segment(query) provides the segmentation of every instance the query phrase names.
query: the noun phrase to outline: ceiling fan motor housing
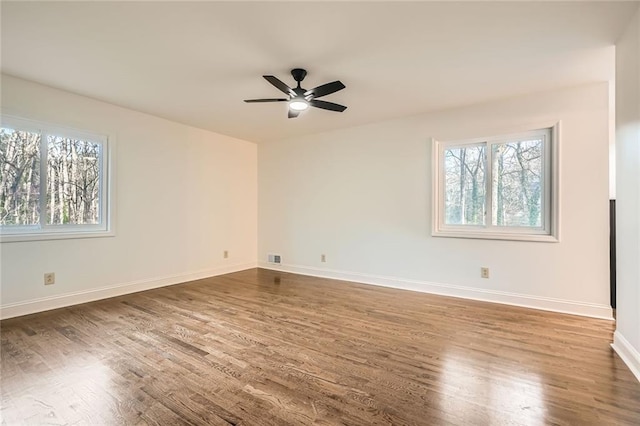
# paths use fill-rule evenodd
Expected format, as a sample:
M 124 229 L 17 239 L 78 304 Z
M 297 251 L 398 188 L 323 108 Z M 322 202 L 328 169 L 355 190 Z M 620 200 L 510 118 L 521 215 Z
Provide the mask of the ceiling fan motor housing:
M 307 73 L 307 71 L 303 69 L 299 68 L 291 69 L 291 73 L 295 81 L 299 83 L 306 77 Z

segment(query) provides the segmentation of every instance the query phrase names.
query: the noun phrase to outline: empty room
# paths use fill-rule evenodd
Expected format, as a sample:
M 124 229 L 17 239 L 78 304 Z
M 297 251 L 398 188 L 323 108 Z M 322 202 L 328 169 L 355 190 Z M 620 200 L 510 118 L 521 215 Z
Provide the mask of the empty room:
M 0 2 L 0 246 L 1 424 L 6 425 L 640 425 L 640 2 L 272 1 L 76 1 L 4 1 Z

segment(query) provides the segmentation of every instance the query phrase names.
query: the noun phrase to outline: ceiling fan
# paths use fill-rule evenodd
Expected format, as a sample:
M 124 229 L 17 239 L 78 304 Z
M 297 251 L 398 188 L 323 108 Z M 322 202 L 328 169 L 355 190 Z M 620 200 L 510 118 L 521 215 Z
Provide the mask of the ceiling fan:
M 334 81 L 309 90 L 302 88 L 300 84 L 308 72 L 303 69 L 297 68 L 290 71 L 298 87 L 291 88 L 273 75 L 264 75 L 263 77 L 274 86 L 288 96 L 287 98 L 253 99 L 245 100 L 248 103 L 279 102 L 289 102 L 288 118 L 296 118 L 299 114 L 310 106 L 327 110 L 339 112 L 343 112 L 347 107 L 342 105 L 316 99 L 325 96 L 334 93 L 347 87 L 340 81 Z

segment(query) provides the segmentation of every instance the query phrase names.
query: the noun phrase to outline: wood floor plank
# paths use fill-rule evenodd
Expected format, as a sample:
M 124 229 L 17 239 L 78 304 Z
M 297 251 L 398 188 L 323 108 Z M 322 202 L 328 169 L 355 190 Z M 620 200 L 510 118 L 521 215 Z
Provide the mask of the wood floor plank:
M 171 425 L 339 425 L 640 425 L 640 384 L 610 347 L 614 324 L 608 321 L 263 270 L 255 269 L 28 316 L 1 321 L 2 424 Z

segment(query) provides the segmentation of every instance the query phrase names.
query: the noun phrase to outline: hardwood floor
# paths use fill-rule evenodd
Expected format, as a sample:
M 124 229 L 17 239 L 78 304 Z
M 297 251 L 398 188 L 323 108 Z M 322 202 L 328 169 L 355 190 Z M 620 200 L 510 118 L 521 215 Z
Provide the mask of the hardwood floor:
M 636 425 L 640 424 L 640 384 L 610 347 L 614 322 L 262 270 L 256 269 L 28 316 L 1 321 L 2 424 L 139 425 L 151 424 L 264 425 L 297 424 L 528 425 Z

